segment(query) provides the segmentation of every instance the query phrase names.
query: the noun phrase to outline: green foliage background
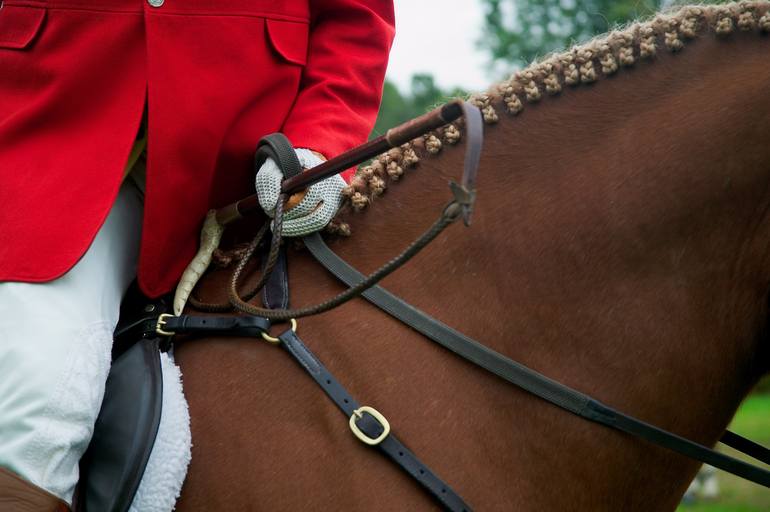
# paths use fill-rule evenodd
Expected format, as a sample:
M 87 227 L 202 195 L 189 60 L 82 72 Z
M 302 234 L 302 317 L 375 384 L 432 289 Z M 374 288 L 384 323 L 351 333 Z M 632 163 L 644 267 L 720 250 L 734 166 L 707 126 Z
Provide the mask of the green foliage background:
M 537 0 L 523 1 L 501 0 L 484 0 L 485 24 L 480 46 L 489 51 L 492 60 L 523 65 L 546 53 L 567 47 L 576 42 L 589 39 L 595 35 L 603 33 L 630 20 L 649 15 L 660 8 L 661 0 Z
M 770 510 L 770 490 L 756 485 L 724 472 L 718 472 L 717 477 L 720 488 L 720 493 L 718 498 L 710 500 L 698 500 L 693 503 L 681 505 L 676 512 L 765 512 Z M 766 446 L 770 445 L 770 395 L 762 394 L 756 394 L 746 399 L 737 412 L 729 428 L 733 431 Z M 752 463 L 757 463 L 748 457 L 738 453 L 728 448 L 724 448 L 726 453 Z
M 373 136 L 383 135 L 388 129 L 408 120 L 418 116 L 436 106 L 454 97 L 459 97 L 467 95 L 467 91 L 457 88 L 442 90 L 436 84 L 433 76 L 429 74 L 417 74 L 412 76 L 410 92 L 402 94 L 396 86 L 389 79 L 385 82 L 381 106 L 376 125 L 373 132 Z

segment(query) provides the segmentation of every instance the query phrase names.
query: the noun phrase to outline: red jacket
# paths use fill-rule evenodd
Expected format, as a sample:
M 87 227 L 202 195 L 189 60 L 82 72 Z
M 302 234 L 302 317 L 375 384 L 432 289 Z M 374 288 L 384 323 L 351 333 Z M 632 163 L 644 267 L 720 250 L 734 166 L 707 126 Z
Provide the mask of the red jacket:
M 144 224 L 139 269 L 140 285 L 152 297 L 171 290 L 197 248 L 199 227 L 207 211 L 254 192 L 252 158 L 259 137 L 280 129 L 296 144 L 332 156 L 365 140 L 377 114 L 388 53 L 394 32 L 392 0 L 172 0 L 130 0 L 5 0 L 0 13 L 0 281 L 44 282 L 62 276 L 83 255 L 107 215 L 119 189 L 124 167 L 148 99 L 148 158 Z

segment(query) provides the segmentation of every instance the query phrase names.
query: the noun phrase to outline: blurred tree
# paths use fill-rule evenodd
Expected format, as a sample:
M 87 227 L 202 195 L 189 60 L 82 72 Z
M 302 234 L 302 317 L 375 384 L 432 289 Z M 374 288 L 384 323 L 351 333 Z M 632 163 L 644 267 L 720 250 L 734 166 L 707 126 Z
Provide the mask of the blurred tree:
M 608 31 L 619 25 L 651 14 L 660 8 L 682 0 L 480 0 L 484 13 L 483 35 L 479 43 L 480 47 L 488 52 L 493 64 L 498 64 L 508 73 L 513 65 L 523 66 L 540 56 Z M 403 93 L 391 82 L 386 79 L 380 111 L 372 136 L 380 135 L 390 128 L 422 114 L 431 108 L 452 98 L 466 96 L 467 92 L 460 89 L 443 90 L 436 84 L 433 75 L 423 73 L 412 75 L 409 92 Z M 706 4 L 727 0 L 705 0 Z
M 384 134 L 390 128 L 409 118 L 410 112 L 410 101 L 402 95 L 394 83 L 386 79 L 383 90 L 381 103 L 376 123 L 372 133 L 370 137 L 375 137 Z
M 372 136 L 383 135 L 388 129 L 422 114 L 434 107 L 455 97 L 462 97 L 468 94 L 461 89 L 457 88 L 449 90 L 443 90 L 436 84 L 433 75 L 423 73 L 413 75 L 411 79 L 410 92 L 404 96 L 390 80 L 385 81 L 382 100 L 378 117 Z
M 449 93 L 441 90 L 437 85 L 433 76 L 429 74 L 417 74 L 412 76 L 411 81 L 411 98 L 412 108 L 416 111 L 422 113 L 427 111 L 448 99 Z
M 549 52 L 568 47 L 575 42 L 586 40 L 595 35 L 606 32 L 618 25 L 655 12 L 666 0 L 481 0 L 484 10 L 484 22 L 483 35 L 479 43 L 482 48 L 489 51 L 493 63 L 503 62 L 524 65 Z

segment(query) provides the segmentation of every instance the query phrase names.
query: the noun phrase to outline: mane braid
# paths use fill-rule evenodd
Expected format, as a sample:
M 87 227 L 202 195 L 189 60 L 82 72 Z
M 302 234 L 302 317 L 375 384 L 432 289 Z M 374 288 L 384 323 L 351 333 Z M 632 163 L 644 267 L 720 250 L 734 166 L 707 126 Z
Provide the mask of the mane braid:
M 492 86 L 487 92 L 472 94 L 467 100 L 480 109 L 486 124 L 498 123 L 501 110 L 514 117 L 524 110 L 526 104 L 538 102 L 546 96 L 558 95 L 565 87 L 574 87 L 595 82 L 633 65 L 640 59 L 651 59 L 662 48 L 675 53 L 684 48 L 686 42 L 713 32 L 718 37 L 725 37 L 737 31 L 770 34 L 770 1 L 744 1 L 723 5 L 691 5 L 655 15 L 647 21 L 635 22 L 559 54 L 554 53 L 513 74 L 509 79 Z M 386 191 L 388 182 L 399 180 L 406 170 L 416 165 L 420 160 L 419 154 L 437 155 L 444 144 L 455 145 L 463 137 L 462 120 L 425 135 L 379 156 L 368 165 L 360 167 L 352 181 L 343 191 L 343 202 L 340 213 L 350 210 L 361 211 Z M 338 214 L 326 228 L 326 232 L 343 236 L 350 236 L 350 226 L 340 219 Z

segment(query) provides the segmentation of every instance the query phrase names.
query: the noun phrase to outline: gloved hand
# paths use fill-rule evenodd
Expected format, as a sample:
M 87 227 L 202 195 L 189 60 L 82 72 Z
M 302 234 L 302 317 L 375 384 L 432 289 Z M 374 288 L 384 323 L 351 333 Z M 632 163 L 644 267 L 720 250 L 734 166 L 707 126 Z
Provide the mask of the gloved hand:
M 326 226 L 336 213 L 342 200 L 342 190 L 347 184 L 341 176 L 336 175 L 319 182 L 309 187 L 301 201 L 284 213 L 282 235 L 289 237 L 303 236 L 319 230 Z M 281 186 L 283 175 L 277 165 L 272 159 L 268 158 L 257 172 L 255 185 L 260 205 L 269 216 L 273 217 Z M 324 160 L 308 149 L 296 148 L 295 151 L 301 164 L 305 169 L 314 167 Z

